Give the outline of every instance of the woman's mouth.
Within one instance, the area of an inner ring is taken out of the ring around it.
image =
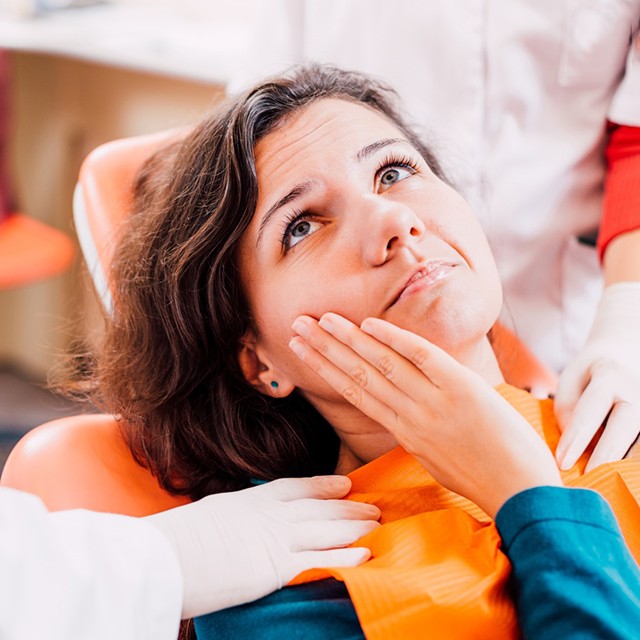
[[[434,260],[422,264],[409,278],[393,300],[390,306],[419,291],[432,286],[447,277],[457,265],[454,262],[446,260]]]

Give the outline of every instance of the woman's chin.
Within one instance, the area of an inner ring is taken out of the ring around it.
[[[422,337],[453,355],[483,340],[497,319],[500,310],[501,296],[495,296],[495,302],[491,296],[481,297],[471,295],[464,287],[447,287],[440,290],[440,295],[430,296],[419,293],[400,301],[386,312],[383,318],[399,327],[412,332]]]
[[[465,313],[455,315],[432,313],[412,318],[387,319],[394,324],[421,337],[442,349],[457,359],[463,358],[464,354],[484,342],[489,331],[495,320],[487,314],[485,319],[480,313],[471,314]]]

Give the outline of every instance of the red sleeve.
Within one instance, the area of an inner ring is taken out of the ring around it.
[[[598,249],[601,260],[610,241],[620,234],[640,228],[640,127],[610,124],[610,135],[606,150],[606,156],[608,167],[605,182],[603,212],[598,240]]]

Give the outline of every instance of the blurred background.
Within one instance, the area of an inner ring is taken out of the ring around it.
[[[0,273],[0,324],[0,469],[14,442],[27,430],[50,419],[82,410],[47,390],[47,375],[59,362],[72,337],[90,342],[101,327],[100,312],[77,248],[72,220],[72,195],[81,162],[89,151],[105,141],[192,123],[221,99],[244,59],[255,0],[121,0],[97,3],[86,0],[0,0]],[[11,225],[24,219],[14,215],[18,212],[45,226],[21,228],[22,238],[16,241]]]

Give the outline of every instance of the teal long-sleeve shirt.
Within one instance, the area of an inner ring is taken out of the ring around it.
[[[519,620],[525,638],[544,640],[569,639],[585,639],[629,640],[640,637],[640,569],[627,549],[616,520],[607,502],[597,493],[589,490],[541,487],[523,492],[510,499],[497,514],[496,524],[503,540],[504,550],[512,564],[512,577]]]
[[[539,640],[640,639],[640,570],[626,547],[614,515],[605,500],[591,490],[554,487],[537,487],[513,496],[497,513],[496,524],[503,539],[504,550],[512,562],[512,579],[518,616],[525,638]],[[340,580],[327,580],[286,588],[255,602],[232,608],[197,619],[195,625],[199,640],[238,638],[245,640],[358,640],[364,637],[346,588]]]

